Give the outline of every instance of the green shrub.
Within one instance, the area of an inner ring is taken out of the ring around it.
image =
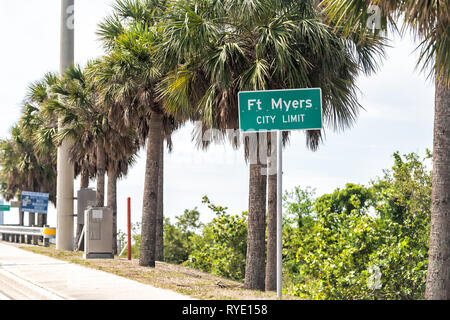
[[[182,216],[176,217],[177,221],[173,226],[168,218],[165,219],[164,224],[164,261],[171,263],[180,264],[188,260],[189,256],[192,251],[193,245],[192,237],[195,237],[195,232],[199,230],[202,225],[199,221],[200,214],[196,208],[193,210],[186,210]]]
[[[247,213],[245,212],[239,215],[230,215],[226,213],[227,208],[222,207],[211,204],[208,198],[204,197],[203,202],[217,215],[212,221],[204,226],[201,235],[195,235],[191,237],[193,248],[186,265],[220,276],[236,280],[243,280],[245,272],[245,267],[247,232]]]
[[[322,196],[315,200],[314,212],[306,215],[310,220],[308,224],[297,227],[291,224],[284,227],[290,232],[287,236],[285,230],[284,256],[290,293],[309,299],[423,299],[427,268],[431,197],[431,172],[427,171],[424,163],[426,159],[421,159],[414,153],[403,156],[394,153],[395,164],[392,169],[384,171],[384,177],[371,182],[370,188],[348,183],[344,190],[337,189],[331,194]]]

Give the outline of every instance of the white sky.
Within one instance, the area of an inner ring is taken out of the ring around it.
[[[432,149],[433,125],[434,85],[421,74],[414,71],[417,54],[411,54],[415,47],[412,39],[396,40],[388,51],[388,56],[379,72],[370,78],[361,78],[358,83],[361,93],[360,102],[365,108],[355,126],[343,133],[336,134],[328,131],[325,142],[315,154],[305,148],[305,138],[303,132],[293,132],[290,144],[284,152],[284,167],[283,190],[292,190],[296,185],[316,187],[318,195],[330,192],[348,182],[367,184],[371,178],[382,175],[382,169],[390,168],[393,162],[392,153],[398,150],[402,153],[416,152],[423,155],[426,148]],[[58,71],[59,61],[59,28],[60,0],[22,0],[14,1],[0,0],[0,29],[2,33],[2,45],[0,49],[0,116],[3,124],[0,128],[0,138],[8,137],[10,127],[19,119],[21,110],[20,104],[24,97],[28,84],[41,78],[46,71]],[[213,217],[211,212],[201,204],[202,196],[208,195],[213,203],[229,207],[229,213],[237,213],[248,209],[248,166],[244,163],[243,151],[233,151],[229,146],[214,146],[207,152],[197,151],[191,142],[190,135],[192,127],[188,125],[173,136],[174,150],[170,155],[166,153],[164,197],[165,216],[172,217],[182,214],[185,209],[192,209],[197,206],[202,213],[202,220],[207,221]],[[83,64],[88,60],[103,54],[95,34],[97,23],[110,12],[110,0],[76,0],[75,35],[75,58],[77,63]],[[127,177],[118,183],[118,209],[119,229],[125,230],[126,218],[126,197],[132,197],[132,222],[140,221],[141,216],[145,163],[145,152],[141,151],[139,160]],[[17,209],[12,209],[11,213],[6,213],[5,223],[17,223]],[[56,226],[56,213],[54,208],[49,209],[49,224]],[[95,181],[91,181],[91,187],[95,187]],[[76,180],[75,189],[80,184]]]

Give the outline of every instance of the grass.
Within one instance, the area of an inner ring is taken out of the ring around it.
[[[156,267],[152,268],[139,266],[138,260],[134,259],[129,262],[126,258],[104,259],[99,259],[85,260],[82,256],[82,252],[71,252],[56,250],[54,245],[48,248],[29,245],[20,245],[21,249],[91,268],[111,273],[123,277],[160,288],[174,291],[197,299],[210,300],[273,300],[277,299],[275,292],[265,292],[243,289],[242,283],[221,278],[201,271],[186,267],[162,262],[156,262]],[[285,296],[282,299],[298,299],[297,297]]]

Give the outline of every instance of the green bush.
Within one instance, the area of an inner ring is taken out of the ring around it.
[[[226,213],[227,208],[222,207],[211,204],[208,198],[204,197],[203,202],[217,215],[212,221],[204,226],[201,235],[194,235],[190,238],[193,244],[193,248],[186,265],[220,276],[236,280],[243,280],[245,272],[245,267],[247,232],[247,213],[245,212],[239,215],[230,215]]]
[[[195,232],[199,230],[202,225],[199,221],[200,214],[196,208],[193,210],[186,210],[182,216],[176,217],[177,221],[173,226],[168,218],[165,219],[164,224],[164,261],[171,263],[180,264],[188,260],[190,253],[192,252],[193,244],[192,238],[195,236]]]
[[[300,228],[292,225],[285,226],[285,229],[292,229],[284,244],[284,255],[290,293],[308,299],[423,299],[427,267],[431,196],[431,172],[427,171],[424,163],[425,159],[421,159],[415,154],[409,154],[402,157],[395,152],[395,163],[391,171],[385,170],[384,177],[371,182],[369,187],[352,184],[347,184],[344,190],[337,189],[331,194],[316,199],[313,212],[301,218],[310,220]]]

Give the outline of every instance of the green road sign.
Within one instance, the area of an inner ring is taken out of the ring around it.
[[[0,211],[10,211],[10,205],[0,205]]]
[[[322,94],[320,88],[310,88],[308,89],[270,90],[262,91],[253,91],[239,92],[238,96],[239,104],[239,114],[240,130],[244,132],[271,131],[277,131],[322,129]]]

